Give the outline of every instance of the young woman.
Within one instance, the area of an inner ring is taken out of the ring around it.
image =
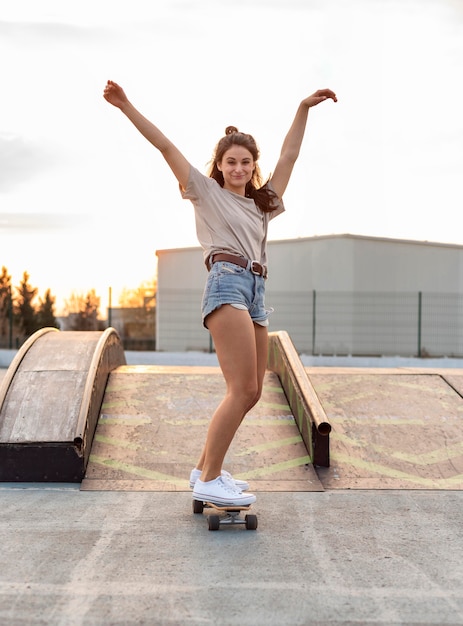
[[[269,311],[265,309],[264,296],[267,271],[266,243],[268,222],[284,211],[282,198],[288,183],[303,140],[309,109],[329,99],[337,101],[335,93],[328,89],[319,90],[301,102],[283,144],[278,162],[269,181],[263,185],[258,163],[259,151],[252,136],[240,132],[234,127],[227,127],[225,136],[217,143],[208,177],[192,166],[174,144],[133,106],[120,86],[109,80],[104,90],[104,98],[123,112],[145,138],[160,151],[179,183],[183,197],[192,201],[195,211],[197,236],[204,252],[204,259],[209,272],[202,303],[203,324],[210,331],[226,385],[226,394],[211,419],[203,451],[195,469],[191,471],[190,480],[194,499],[225,505],[252,504],[257,498],[247,492],[248,483],[234,479],[222,466],[226,453],[243,418],[260,398],[267,360],[267,331]]]

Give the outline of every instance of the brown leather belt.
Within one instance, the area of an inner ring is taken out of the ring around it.
[[[222,261],[233,263],[243,268],[248,269],[254,274],[267,278],[268,273],[267,271],[267,267],[261,264],[254,260],[249,260],[245,258],[234,255],[223,253],[219,253],[217,254],[213,254],[209,257],[207,265],[208,265],[208,270],[215,262]]]

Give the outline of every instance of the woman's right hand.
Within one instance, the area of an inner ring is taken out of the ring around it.
[[[108,80],[104,90],[103,96],[108,102],[114,106],[120,108],[129,101],[123,89],[114,81]]]

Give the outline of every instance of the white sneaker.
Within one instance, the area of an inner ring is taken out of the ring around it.
[[[246,481],[233,478],[233,476],[228,472],[222,469],[221,475],[233,481],[238,489],[242,491],[245,491],[249,489],[249,485]],[[195,468],[191,471],[190,478],[190,488],[193,489],[195,485],[196,481],[201,475],[201,470]]]
[[[211,502],[218,505],[227,506],[243,506],[251,504],[256,501],[256,496],[252,494],[244,494],[234,486],[233,482],[225,477],[220,476],[212,481],[203,482],[200,478],[196,480],[193,491],[193,499],[205,502]]]

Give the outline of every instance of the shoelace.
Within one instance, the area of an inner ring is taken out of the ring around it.
[[[233,494],[234,495],[239,495],[242,493],[241,490],[237,489],[237,488],[233,480],[227,476],[221,476],[221,481],[226,491]]]
[[[224,482],[228,482],[234,489],[236,492],[241,494],[242,492],[241,488],[238,486],[230,473],[224,470],[222,470],[222,476],[221,476],[224,481]]]

